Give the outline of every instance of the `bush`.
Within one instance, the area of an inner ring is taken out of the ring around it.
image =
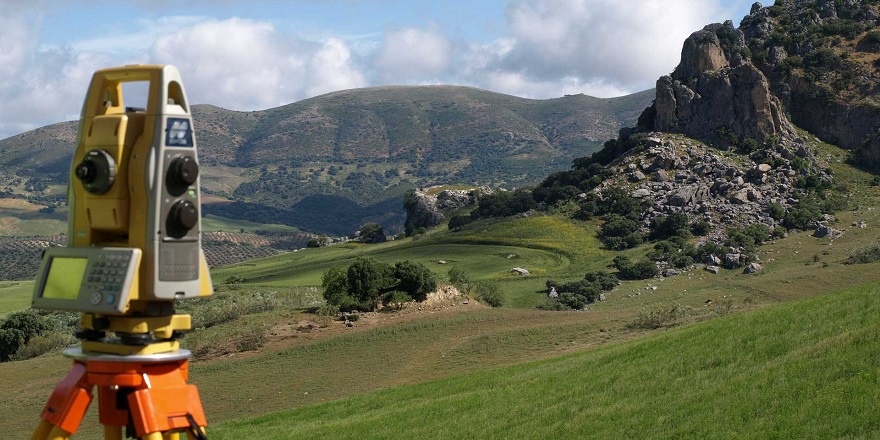
[[[496,283],[481,281],[476,284],[475,288],[478,299],[491,307],[501,307],[503,304],[503,295]]]
[[[401,290],[413,298],[418,298],[422,299],[430,292],[436,290],[437,286],[437,279],[435,274],[424,265],[420,263],[415,263],[408,260],[397,262],[394,267],[394,277],[398,279],[397,289]]]
[[[79,340],[71,334],[57,331],[49,331],[32,337],[28,343],[20,347],[9,359],[14,361],[30,359],[45,354],[55,352],[78,344]]]
[[[843,262],[846,264],[862,264],[880,261],[880,244],[873,244],[855,251]]]
[[[711,230],[711,225],[708,221],[704,220],[700,220],[691,224],[690,228],[693,235],[700,236],[706,236]]]
[[[637,246],[642,243],[643,237],[638,231],[641,225],[639,221],[628,218],[615,213],[605,216],[605,222],[602,226],[599,236],[607,248],[614,250],[621,250],[631,248]]]
[[[665,327],[669,327],[678,324],[680,320],[686,317],[691,309],[675,304],[670,305],[663,305],[648,309],[641,310],[636,318],[626,326],[627,328],[634,329],[655,329]]]
[[[690,234],[689,221],[687,215],[682,213],[673,213],[668,216],[655,218],[652,222],[651,229],[651,236],[655,239],[664,239],[675,236],[689,238]]]
[[[26,346],[32,338],[50,330],[52,326],[45,318],[39,315],[32,310],[11,313],[0,325],[0,362],[8,361],[20,348]]]
[[[470,216],[462,215],[456,215],[449,220],[448,227],[449,230],[457,231],[468,224],[472,223],[474,220]]]
[[[468,274],[464,270],[457,266],[454,266],[448,270],[448,278],[451,284],[457,288],[462,293],[466,295],[470,294],[474,287]]]
[[[519,189],[515,191],[499,191],[493,194],[481,196],[478,202],[478,207],[470,213],[472,218],[505,217],[528,211],[537,207],[537,203],[535,200],[531,191],[527,189]]]
[[[619,255],[613,261],[613,265],[619,271],[618,275],[620,279],[636,280],[653,278],[659,274],[659,270],[655,262],[649,259],[642,260],[637,262],[632,262],[627,256]]]
[[[387,305],[397,310],[402,309],[405,304],[413,300],[413,299],[408,293],[398,290],[397,290],[386,293],[382,301]]]

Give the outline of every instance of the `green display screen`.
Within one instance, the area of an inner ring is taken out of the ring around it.
[[[47,298],[70,300],[77,300],[82,282],[88,262],[88,258],[70,257],[53,257],[51,261],[42,297]]]

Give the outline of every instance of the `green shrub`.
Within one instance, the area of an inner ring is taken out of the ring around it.
[[[494,283],[483,281],[481,281],[476,284],[475,289],[478,299],[491,307],[501,307],[503,304],[503,295],[499,287]]]
[[[659,274],[659,270],[655,262],[649,259],[645,259],[637,262],[632,262],[627,256],[619,255],[613,261],[613,265],[618,271],[618,277],[622,279],[635,280],[653,278]]]
[[[405,304],[413,300],[413,299],[407,292],[396,290],[386,293],[383,299],[383,303],[397,310],[402,309]]]
[[[700,236],[705,236],[709,233],[711,229],[711,225],[708,221],[704,220],[700,220],[691,224],[691,231],[693,235]]]
[[[437,282],[436,275],[423,264],[406,260],[395,263],[393,276],[397,279],[397,289],[402,291],[412,298],[423,299],[430,292],[436,290],[437,286]]]
[[[448,228],[450,230],[456,231],[469,224],[475,220],[468,215],[456,215],[449,219]]]
[[[474,287],[474,286],[469,276],[466,271],[458,266],[452,266],[448,272],[448,278],[451,284],[457,288],[462,293],[466,295],[470,294]]]
[[[689,238],[690,234],[689,221],[687,215],[683,213],[674,213],[664,217],[663,216],[654,218],[651,225],[651,237],[655,239],[664,239],[675,236]]]
[[[642,309],[634,320],[627,325],[627,328],[634,329],[655,329],[665,327],[670,327],[676,325],[690,313],[691,309],[677,304],[659,305],[649,309]]]
[[[31,339],[52,329],[51,323],[44,317],[39,315],[34,310],[25,310],[27,311],[16,312],[7,316],[0,325],[0,362],[8,361],[20,348],[26,346]]]
[[[71,333],[67,333],[56,331],[48,331],[48,332],[36,335],[30,339],[27,344],[22,346],[11,356],[10,360],[16,361],[30,359],[45,354],[59,351],[63,349],[77,345],[79,341]]]
[[[844,262],[846,264],[862,264],[880,261],[880,244],[874,244],[858,249],[851,254]]]

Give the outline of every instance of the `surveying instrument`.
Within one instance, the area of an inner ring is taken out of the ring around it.
[[[31,440],[65,440],[77,432],[97,386],[99,418],[106,440],[120,440],[124,435],[145,440],[179,440],[184,432],[188,440],[205,439],[206,420],[196,386],[187,383],[190,351],[180,348],[178,337],[191,327],[191,316],[174,314],[174,300],[212,295],[212,286],[201,244],[199,174],[191,112],[177,68],[166,66],[130,66],[100,70],[93,75],[82,111],[68,189],[68,247],[47,248],[40,265],[32,302],[34,308],[82,312],[78,333],[82,346],[63,351],[74,363],[69,373],[54,389]],[[122,90],[136,98],[131,86],[148,86],[145,108],[126,107]]]

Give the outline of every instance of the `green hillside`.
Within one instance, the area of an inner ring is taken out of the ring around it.
[[[486,184],[517,186],[534,184],[549,173],[568,168],[574,158],[590,154],[624,127],[633,125],[639,114],[653,100],[653,90],[608,100],[578,94],[549,100],[530,100],[467,87],[449,86],[425,86],[417,87],[382,87],[334,92],[276,108],[251,112],[238,112],[207,105],[192,107],[199,148],[203,192],[234,203],[211,204],[219,199],[207,199],[209,213],[236,220],[291,225],[307,231],[345,236],[367,221],[378,222],[394,233],[401,229],[403,222],[402,196],[406,191],[439,183]],[[0,196],[26,198],[42,206],[61,207],[78,122],[64,122],[0,140],[0,166],[5,172],[0,178]]]
[[[370,438],[658,438],[879,438],[880,418],[876,417],[880,398],[880,300],[880,285],[873,285],[681,328],[664,334],[576,354],[417,385],[407,386],[211,427],[212,439]]]

